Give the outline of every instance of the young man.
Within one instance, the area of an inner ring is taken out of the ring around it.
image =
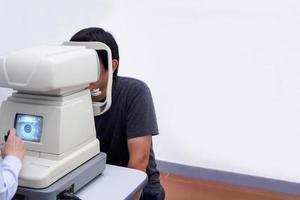
[[[23,140],[16,136],[16,130],[14,129],[10,129],[9,131],[9,135],[6,142],[1,149],[1,155],[3,159],[0,165],[0,198],[1,200],[5,200],[12,199],[17,189],[18,183],[18,177],[21,167],[21,162],[24,156],[24,145]]]
[[[112,55],[113,76],[112,97],[112,104],[109,110],[105,113],[99,116],[95,117],[95,121],[97,136],[100,141],[100,145],[101,151],[107,153],[107,163],[109,164],[127,167],[141,170],[146,172],[148,176],[148,183],[140,194],[135,197],[137,199],[148,200],[164,199],[165,194],[163,188],[160,183],[159,174],[156,165],[154,153],[152,147],[152,136],[158,135],[158,129],[154,107],[150,91],[146,84],[141,81],[131,78],[117,76],[119,61],[119,55],[118,46],[113,36],[108,32],[100,28],[88,28],[80,31],[71,38],[71,41],[96,41],[105,43],[111,49]],[[100,89],[101,94],[97,96],[91,96],[94,102],[104,101],[106,96],[106,89],[108,77],[108,63],[106,51],[97,51],[101,62],[100,66],[101,76],[99,81],[90,84],[90,90]]]

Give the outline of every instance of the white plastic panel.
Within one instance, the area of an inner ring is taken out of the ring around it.
[[[62,90],[67,88],[76,87],[81,85],[85,86],[90,83],[96,81],[99,74],[99,61],[97,53],[93,50],[78,46],[46,45],[47,46],[37,46],[16,51],[1,59],[0,62],[0,86],[3,87],[12,88],[16,90],[24,90],[34,92],[46,92],[56,90]]]

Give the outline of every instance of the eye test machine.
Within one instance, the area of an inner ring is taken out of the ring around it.
[[[105,44],[97,42],[66,42],[61,45],[53,45],[39,46],[16,51],[0,59],[0,86],[17,90],[2,103],[0,113],[0,140],[4,140],[7,130],[12,127],[16,128],[18,136],[24,140],[26,150],[22,168],[19,177],[19,186],[15,199],[55,199],[65,191],[75,192],[101,173],[105,169],[106,155],[100,152],[100,145],[95,133],[94,116],[102,114],[109,109],[111,102],[111,92],[112,78],[111,55],[110,49]],[[104,103],[92,103],[91,94],[88,88],[89,83],[94,82],[100,78],[100,71],[98,55],[95,49],[107,51],[109,67],[108,66],[109,77],[107,87],[107,97]]]

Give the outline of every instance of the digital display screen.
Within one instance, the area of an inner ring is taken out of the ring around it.
[[[18,136],[24,140],[34,142],[40,142],[41,134],[42,136],[43,117],[41,116],[39,116],[24,114],[17,113],[15,119],[15,128]]]

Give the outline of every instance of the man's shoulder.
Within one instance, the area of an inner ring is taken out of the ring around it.
[[[147,85],[144,81],[134,78],[130,77],[129,77],[118,77],[118,86],[123,88],[127,88],[129,90],[146,90],[144,89],[148,90],[149,89]]]

